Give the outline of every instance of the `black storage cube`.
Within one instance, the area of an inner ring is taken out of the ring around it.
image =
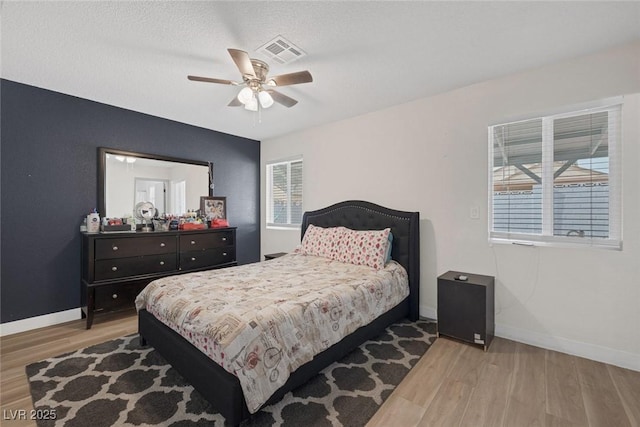
[[[494,277],[454,271],[450,271],[438,277],[438,292],[437,319],[438,335],[446,335],[470,343],[482,345],[486,352],[494,335],[495,328],[494,323]],[[466,276],[468,280],[460,280],[460,276]]]

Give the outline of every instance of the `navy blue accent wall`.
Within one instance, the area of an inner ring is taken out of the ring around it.
[[[237,257],[240,264],[258,261],[260,252],[259,201],[260,142],[204,129],[6,80],[1,80],[0,134],[1,138],[1,236],[1,303],[0,310],[2,323],[80,307],[81,245],[79,230],[82,217],[97,206],[97,148],[101,146],[139,152],[214,162],[215,195],[227,197],[227,211],[231,225],[237,226]]]

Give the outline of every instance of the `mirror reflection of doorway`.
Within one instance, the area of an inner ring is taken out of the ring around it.
[[[186,185],[186,181],[183,180],[178,182],[172,182],[171,191],[172,196],[170,200],[171,202],[171,208],[168,213],[175,215],[181,215],[187,212],[186,201],[186,193],[187,189]]]
[[[135,189],[134,187],[135,194],[134,207],[137,203],[145,201],[153,203],[159,215],[161,215],[167,212],[167,193],[169,186],[169,180],[164,180],[139,178],[135,177]]]

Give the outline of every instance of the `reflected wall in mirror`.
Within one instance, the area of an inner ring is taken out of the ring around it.
[[[190,210],[199,210],[200,197],[210,195],[211,167],[207,162],[203,162],[156,155],[131,152],[100,147],[99,152],[98,198],[100,215],[107,217],[129,217],[133,215],[135,205],[140,202],[152,202],[160,215],[181,215]]]

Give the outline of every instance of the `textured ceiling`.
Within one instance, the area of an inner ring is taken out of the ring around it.
[[[24,2],[1,2],[1,74],[3,78],[219,131],[260,140],[351,117],[483,81],[640,39],[640,2],[433,2],[429,1],[349,2]],[[236,87],[188,81],[187,74],[239,80],[239,73],[225,49],[230,48],[246,50],[251,56],[269,61],[272,75],[309,69],[315,82],[278,89],[283,93],[300,101],[292,109],[277,105],[259,114],[226,106],[238,91]],[[261,56],[254,50],[280,34],[302,48],[308,56],[287,65],[279,65]]]

